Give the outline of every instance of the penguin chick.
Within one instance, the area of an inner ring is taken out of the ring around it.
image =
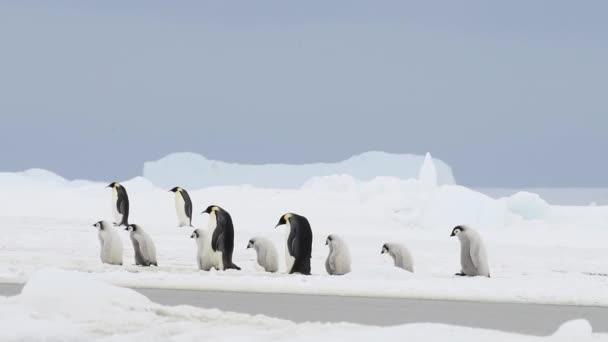
[[[197,254],[196,259],[199,270],[209,271],[213,268],[219,269],[214,262],[213,252],[211,247],[211,243],[210,234],[206,230],[202,229],[195,229],[190,237],[193,238],[197,246]]]
[[[106,221],[100,221],[92,225],[98,229],[98,235],[101,247],[100,256],[102,263],[117,265],[123,265],[123,247],[121,239],[111,223]]]
[[[452,237],[456,236],[460,240],[461,248],[461,271],[455,275],[464,276],[481,276],[490,277],[490,271],[485,246],[478,232],[468,226],[460,225],[455,227],[454,227],[450,236]]]
[[[328,274],[333,275],[343,275],[351,272],[351,259],[349,250],[347,245],[345,241],[335,234],[331,234],[326,238],[326,243],[329,247],[329,253],[325,265]]]
[[[129,224],[125,230],[130,232],[130,237],[133,245],[135,256],[135,261],[136,265],[143,266],[152,266],[150,265],[158,266],[156,256],[156,251],[155,246],[152,240],[149,235],[145,232],[141,226],[134,224]]]
[[[393,258],[395,267],[401,268],[413,273],[414,272],[413,259],[410,252],[404,245],[397,243],[385,243],[382,248],[381,254],[387,253]]]
[[[268,239],[260,237],[255,237],[250,239],[247,246],[247,249],[254,248],[257,254],[257,261],[258,265],[262,267],[266,272],[274,273],[278,271],[278,254],[276,249],[273,243]]]

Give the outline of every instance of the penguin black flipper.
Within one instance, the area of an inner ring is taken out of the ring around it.
[[[182,189],[181,194],[184,200],[185,206],[185,213],[188,218],[189,218],[190,222],[189,222],[191,227],[192,225],[192,213],[193,209],[192,202],[188,193],[184,189],[183,191]]]
[[[128,198],[126,192],[122,187],[118,191],[118,196],[116,204],[117,206],[117,210],[122,216],[122,220],[117,224],[120,226],[125,225],[123,226],[128,226],[129,206]]]

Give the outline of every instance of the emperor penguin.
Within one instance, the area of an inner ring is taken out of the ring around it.
[[[193,238],[197,246],[197,254],[196,258],[199,270],[209,271],[215,267],[213,260],[213,254],[210,241],[209,235],[207,231],[203,229],[195,229],[190,237]]]
[[[179,227],[183,227],[187,226],[192,227],[192,211],[193,209],[192,202],[188,193],[186,190],[180,187],[175,187],[169,191],[175,193],[175,204],[178,221]]]
[[[220,207],[215,205],[211,205],[202,213],[206,213],[210,215],[208,225],[208,234],[210,235],[212,254],[217,269],[220,270],[234,269],[239,270],[241,268],[234,264],[232,260],[234,247],[234,228],[232,219],[229,213]]]
[[[404,245],[397,243],[385,243],[382,248],[381,254],[387,253],[393,258],[395,267],[401,268],[413,273],[414,272],[413,259],[410,252]]]
[[[112,207],[113,215],[115,219],[115,226],[128,226],[129,208],[129,200],[128,195],[126,189],[122,185],[117,182],[113,182],[106,187],[112,188]]]
[[[462,276],[481,276],[490,277],[490,271],[485,247],[478,232],[468,226],[461,225],[454,227],[450,236],[452,237],[456,236],[460,240],[461,248],[461,271],[455,275]]]
[[[121,239],[111,223],[106,221],[100,221],[92,225],[98,229],[98,235],[101,247],[100,256],[102,263],[114,265],[123,265],[123,247]]]
[[[309,221],[303,216],[292,213],[287,213],[281,217],[276,227],[283,225],[287,225],[286,238],[286,247],[285,251],[287,268],[286,269],[288,274],[299,273],[305,275],[311,275],[311,270],[310,261],[311,257],[313,236]]]
[[[331,275],[344,275],[351,272],[351,259],[349,250],[347,245],[345,241],[335,234],[330,234],[326,239],[326,243],[329,247],[329,253],[325,263],[326,271]]]
[[[136,265],[143,266],[152,266],[150,265],[158,266],[157,262],[155,245],[150,237],[143,229],[140,225],[130,224],[124,229],[130,232],[130,237],[133,245],[135,256],[135,261]]]
[[[258,265],[262,267],[266,272],[274,273],[278,271],[278,254],[276,249],[273,243],[268,239],[261,237],[255,237],[250,239],[247,246],[247,249],[254,248],[256,252],[257,256],[257,261]]]

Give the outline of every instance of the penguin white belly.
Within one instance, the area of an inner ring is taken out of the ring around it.
[[[185,202],[182,195],[178,192],[176,192],[175,195],[175,203],[176,211],[178,219],[179,226],[186,226],[190,225],[190,220],[187,216],[185,210]]]
[[[117,204],[118,200],[118,194],[116,189],[112,189],[112,209],[113,215],[117,224],[120,224],[122,221],[122,214],[119,213]]]
[[[112,264],[118,265],[122,265],[123,261],[123,248],[122,241],[119,235],[115,232],[114,231],[111,235],[112,246],[111,251],[111,256]]]
[[[286,228],[285,249],[285,253],[286,269],[286,273],[290,273],[291,270],[295,261],[294,257],[290,255],[288,245],[287,246],[289,236],[291,229],[290,224],[288,223],[286,224]]]
[[[211,245],[211,241],[215,230],[217,227],[217,220],[216,215],[213,210],[210,214],[208,225],[208,238],[209,240],[208,245],[209,257],[209,261],[215,268],[219,270],[223,270],[223,265],[222,252],[218,251],[214,252]]]

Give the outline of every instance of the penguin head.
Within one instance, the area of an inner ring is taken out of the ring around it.
[[[207,208],[207,209],[200,214],[208,213],[206,214],[210,214],[215,211],[217,211],[216,212],[221,210],[220,206],[212,205],[208,207]]]
[[[282,215],[279,221],[275,227],[275,228],[288,223],[290,219],[293,215],[294,214],[289,213]]]
[[[382,247],[381,254],[384,254],[389,252],[389,248],[388,244],[384,244]]]
[[[247,247],[247,249],[253,248],[255,244],[255,238],[254,240],[253,238],[249,240]]]
[[[454,227],[450,236],[451,237],[457,236],[466,230],[467,229],[463,226],[459,226],[461,225]]]
[[[98,222],[94,224],[93,223],[93,227],[95,227],[101,230],[105,229],[104,228],[103,225],[103,221],[100,221]]]
[[[169,192],[178,193],[176,192],[181,192],[182,190],[182,188],[180,187],[175,187],[173,189],[169,190]]]
[[[135,224],[131,224],[129,225],[124,229],[127,231],[132,232],[136,232],[139,228],[139,226]]]
[[[333,235],[329,235],[326,239],[326,244],[325,244],[326,246],[330,244],[334,239],[334,236]]]
[[[107,188],[111,188],[116,189],[121,187],[121,185],[117,182],[113,182],[107,186]]]
[[[202,236],[201,235],[201,234],[199,229],[195,229],[191,235],[190,238],[197,239]]]

